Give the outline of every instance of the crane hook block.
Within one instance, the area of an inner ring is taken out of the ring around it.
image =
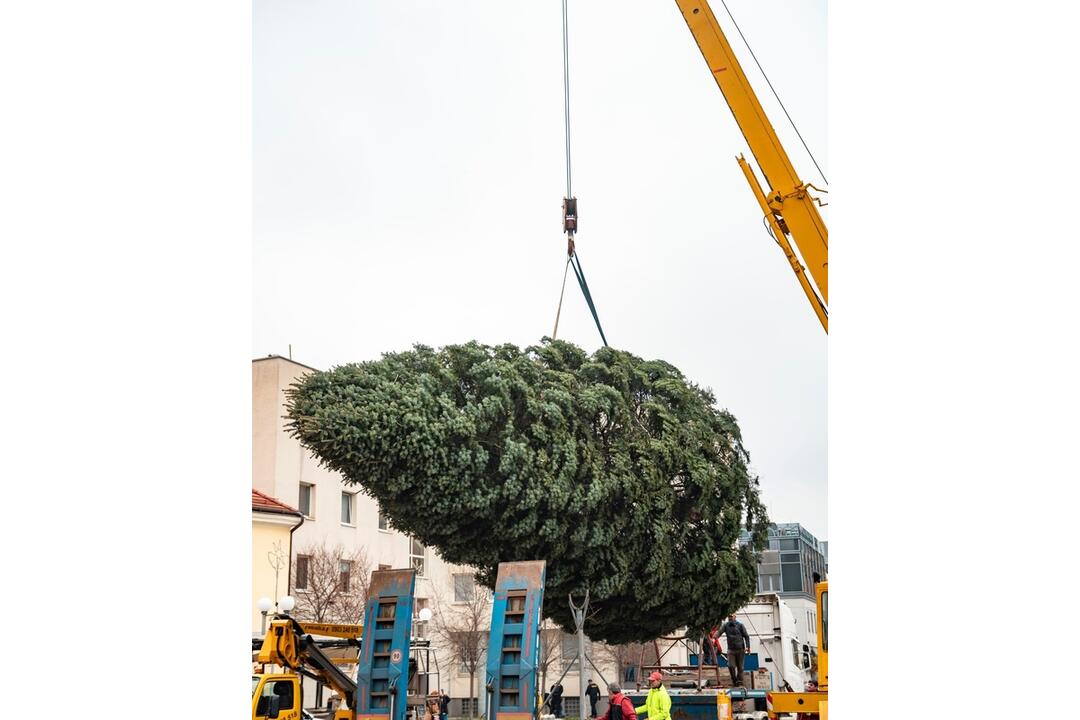
[[[577,229],[578,218],[577,209],[577,198],[564,198],[563,204],[564,222],[564,231],[572,235]]]

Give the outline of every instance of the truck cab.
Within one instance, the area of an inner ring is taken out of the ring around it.
[[[301,720],[299,677],[294,674],[253,674],[252,679],[252,720]]]

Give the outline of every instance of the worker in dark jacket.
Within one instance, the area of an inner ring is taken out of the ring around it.
[[[621,688],[618,683],[611,683],[608,685],[609,695],[609,703],[607,711],[599,720],[636,720],[637,716],[632,702],[622,693]]]
[[[597,716],[597,704],[601,695],[599,688],[594,680],[590,679],[585,694],[589,699],[591,708],[590,717],[595,719]]]
[[[725,636],[727,643],[727,656],[729,671],[733,686],[742,686],[743,680],[743,667],[745,654],[750,650],[750,638],[744,626],[736,620],[736,616],[733,612],[721,627],[721,633]]]
[[[562,697],[563,691],[563,686],[558,682],[552,686],[550,697],[550,707],[553,714],[556,718],[564,718]]]

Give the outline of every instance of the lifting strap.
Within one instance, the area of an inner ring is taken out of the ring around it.
[[[565,286],[569,268],[571,261],[569,257],[568,257],[566,265],[564,269],[564,276],[560,293],[559,302],[552,336],[552,340],[556,340],[563,299],[565,291]]]
[[[563,203],[563,229],[567,237],[567,259],[552,338],[557,339],[558,326],[569,268],[573,267],[577,280],[605,347],[608,346],[595,306],[584,275],[576,249],[574,239],[578,226],[577,200],[572,193],[571,153],[570,146],[569,78],[567,0],[562,1],[563,35],[564,89],[565,133],[567,181],[567,191]]]
[[[595,306],[581,267],[579,255],[575,252],[570,258],[571,264],[574,268],[578,281],[600,335],[605,347],[607,347],[608,343],[600,322],[598,316]]]

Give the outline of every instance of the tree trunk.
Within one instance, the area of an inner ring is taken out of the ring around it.
[[[470,694],[470,717],[474,718],[476,717],[477,701],[474,691],[474,687],[475,671],[471,671],[470,676],[469,692]]]

